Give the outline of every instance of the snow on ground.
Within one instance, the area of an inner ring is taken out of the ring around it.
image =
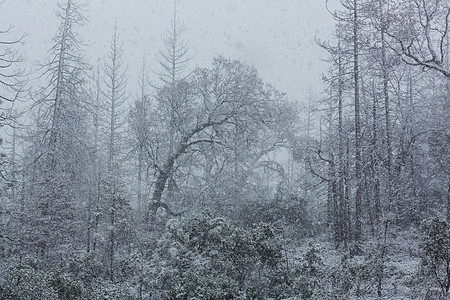
[[[313,240],[306,240],[298,247],[293,250],[292,257],[300,260],[307,251],[310,243],[319,250],[319,255],[322,259],[323,263],[324,278],[323,283],[331,294],[334,289],[336,284],[336,276],[351,276],[352,272],[348,272],[342,271],[352,269],[360,271],[360,276],[354,277],[351,281],[352,286],[348,294],[344,295],[346,299],[434,299],[431,297],[426,298],[427,289],[435,289],[432,282],[421,280],[420,271],[420,264],[421,260],[419,254],[420,235],[417,229],[410,229],[403,231],[393,230],[393,233],[388,233],[388,237],[386,241],[387,249],[385,260],[384,276],[382,283],[382,296],[378,298],[377,291],[377,282],[373,275],[375,256],[379,252],[376,238],[368,238],[363,244],[363,255],[349,257],[349,250],[335,249],[330,236],[323,235]],[[335,299],[342,299],[343,296],[334,295]],[[343,259],[345,255],[348,257],[345,264]],[[364,278],[364,274],[369,274],[367,278]],[[347,269],[343,265],[347,264]]]

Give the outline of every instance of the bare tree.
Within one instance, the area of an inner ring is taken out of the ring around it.
[[[158,73],[161,80],[164,84],[174,84],[176,80],[183,79],[183,74],[186,70],[187,64],[191,58],[189,54],[189,44],[182,39],[183,25],[177,15],[176,3],[174,9],[174,14],[172,18],[170,27],[162,37],[163,47],[159,54],[158,61],[163,70]]]
[[[177,16],[177,11],[176,0],[174,4],[173,16],[171,20],[170,28],[165,33],[162,37],[163,49],[160,51],[157,59],[162,69],[158,74],[164,86],[174,86],[178,80],[186,79],[188,75],[184,74],[187,68],[187,65],[191,57],[189,53],[189,44],[182,39],[183,25],[181,21]],[[175,124],[177,105],[178,107],[180,99],[176,97],[180,95],[174,92],[175,88],[170,89],[173,93],[162,98],[158,98],[159,106],[165,106],[169,111],[169,115],[170,121],[168,125],[169,129],[168,135],[169,141],[169,150],[172,155],[175,145],[176,124]],[[176,183],[173,174],[169,174],[168,198],[174,198],[174,195]]]
[[[317,42],[324,49],[331,55],[330,63],[333,63],[333,68],[330,72],[324,79],[329,85],[330,100],[333,104],[329,103],[328,111],[334,111],[337,103],[337,130],[338,148],[336,162],[330,158],[325,159],[321,153],[317,154],[320,160],[328,164],[330,169],[335,168],[337,174],[331,171],[326,180],[330,186],[329,198],[333,208],[332,215],[328,217],[333,220],[334,226],[334,236],[336,249],[343,243],[346,248],[351,237],[349,224],[350,216],[347,211],[349,208],[349,196],[345,187],[348,173],[346,169],[345,146],[345,137],[347,130],[344,121],[345,94],[350,87],[346,83],[351,74],[350,68],[352,59],[345,44],[345,29],[342,20],[339,20],[337,25],[335,34],[337,41],[337,45],[332,45],[328,43]],[[332,117],[328,115],[328,122],[333,123]],[[330,135],[334,137],[333,131]],[[334,183],[335,187],[331,188]],[[333,165],[337,164],[336,168]]]
[[[399,54],[404,62],[410,65],[419,66],[425,69],[433,69],[450,79],[450,67],[448,64],[448,43],[450,12],[450,6],[447,0],[408,0],[391,13],[396,26],[392,26],[386,34],[393,38],[392,48]]]
[[[28,209],[30,225],[36,234],[31,238],[43,255],[53,254],[47,250],[67,244],[71,244],[76,237],[73,222],[79,217],[76,213],[76,207],[82,203],[77,200],[85,197],[84,190],[79,188],[84,182],[84,177],[80,174],[88,174],[87,146],[82,139],[86,134],[86,115],[85,106],[87,95],[84,88],[85,78],[85,70],[90,67],[83,61],[81,50],[82,45],[76,35],[76,25],[83,25],[84,19],[76,2],[69,0],[64,5],[60,5],[57,15],[60,19],[61,23],[50,50],[52,60],[42,66],[43,78],[47,77],[48,82],[37,95],[38,99],[33,106],[36,118],[35,131],[30,138],[31,144],[28,150],[29,161],[30,165],[26,175],[29,192],[25,195],[30,202]]]
[[[158,98],[169,97],[176,93],[179,104],[176,111],[175,128],[175,142],[173,153],[168,150],[168,142],[158,140],[162,133],[157,127],[151,134],[150,139],[155,142],[146,145],[148,155],[157,171],[155,184],[149,210],[154,211],[161,207],[165,209],[169,214],[176,215],[181,214],[169,208],[168,204],[161,200],[166,187],[167,182],[176,165],[183,156],[195,154],[201,144],[209,144],[226,145],[226,139],[234,136],[230,131],[237,127],[243,128],[247,126],[257,126],[269,121],[263,117],[263,112],[267,112],[267,104],[273,102],[276,95],[265,88],[254,69],[239,62],[219,58],[214,60],[213,69],[199,69],[193,73],[193,77],[189,80],[177,81],[175,86],[167,86],[159,92]],[[167,122],[167,115],[171,112],[160,110],[159,115],[155,113],[154,126],[163,126],[161,122]]]
[[[91,146],[91,154],[93,170],[93,175],[90,179],[90,189],[91,191],[87,205],[87,232],[86,230],[87,237],[86,242],[88,255],[92,251],[94,257],[96,254],[98,239],[98,233],[101,211],[100,199],[101,193],[102,167],[99,138],[100,139],[101,98],[100,75],[100,68],[98,65],[92,77],[95,85],[90,93],[93,100],[91,107],[90,113],[92,120],[92,127],[90,128],[90,132],[93,139]]]
[[[13,28],[11,26],[5,30],[0,30],[0,86],[1,90],[0,95],[0,101],[12,102],[16,100],[24,89],[24,71],[21,65],[24,59],[18,52],[17,46],[24,42],[24,35],[17,39],[13,38],[11,39],[7,36],[10,35]],[[5,117],[2,113],[1,120]]]
[[[51,61],[41,67],[44,71],[43,76],[47,76],[49,83],[42,91],[42,99],[38,100],[38,105],[44,106],[50,111],[47,115],[51,116],[48,142],[49,148],[49,154],[53,156],[52,160],[56,159],[56,153],[58,141],[61,135],[60,128],[64,121],[63,108],[64,104],[70,101],[78,101],[78,96],[71,94],[77,91],[75,87],[83,82],[83,76],[85,71],[90,68],[83,60],[83,56],[80,49],[82,45],[78,38],[74,27],[78,25],[83,25],[85,21],[78,5],[73,0],[67,0],[66,6],[59,5],[60,10],[56,14],[62,21],[57,34],[53,40],[54,43],[51,49],[52,57]]]
[[[342,36],[349,45],[347,50],[351,55],[352,65],[354,112],[354,130],[355,152],[355,178],[356,182],[355,201],[355,214],[354,237],[357,249],[362,237],[362,177],[361,171],[362,165],[362,160],[361,153],[362,149],[361,140],[361,94],[360,89],[361,81],[360,66],[361,38],[362,22],[363,18],[361,14],[363,1],[358,0],[341,0],[340,2],[344,10],[340,11],[331,12],[336,21],[341,23],[340,29],[344,32]]]
[[[124,203],[123,189],[119,179],[119,153],[122,149],[121,145],[123,142],[123,131],[125,123],[125,114],[126,110],[125,106],[126,96],[126,79],[122,45],[119,40],[119,36],[117,30],[117,23],[115,23],[110,50],[107,56],[104,67],[105,79],[105,90],[102,92],[106,100],[106,107],[105,118],[108,125],[107,132],[107,148],[108,154],[107,158],[108,172],[104,188],[107,194],[105,196],[109,205],[108,209],[109,223],[108,254],[110,278],[114,280],[114,259],[116,247],[117,234],[116,223],[120,221],[120,211]]]
[[[113,164],[117,162],[120,146],[123,139],[122,135],[123,127],[125,123],[124,118],[126,110],[125,106],[125,102],[127,98],[126,93],[126,83],[127,85],[126,71],[123,58],[123,47],[119,39],[119,35],[117,31],[117,25],[115,22],[113,38],[112,36],[111,48],[108,54],[103,68],[105,75],[104,83],[105,87],[103,94],[106,100],[106,110],[105,115],[108,125],[107,134],[108,140],[107,144],[108,154],[108,166],[111,170],[113,168]]]
[[[9,26],[5,31],[0,28],[0,116],[0,127],[7,125],[12,126],[12,149],[11,158],[7,159],[3,157],[0,160],[0,178],[12,182],[13,186],[12,191],[12,199],[16,199],[16,147],[17,111],[13,112],[12,106],[24,90],[25,86],[25,74],[22,65],[24,59],[19,53],[18,46],[24,43],[24,36],[17,38],[12,37],[13,26]],[[6,165],[10,165],[10,177],[8,180],[5,170]],[[0,145],[4,146],[2,139],[0,137]]]
[[[145,174],[145,164],[146,155],[145,150],[145,146],[148,141],[148,135],[152,110],[148,88],[149,87],[146,70],[146,63],[144,58],[142,65],[141,73],[139,76],[139,84],[140,92],[130,109],[128,119],[132,135],[130,143],[132,146],[131,152],[137,155],[137,196],[138,208],[140,212],[144,212],[144,182],[146,182],[143,177],[148,178]]]

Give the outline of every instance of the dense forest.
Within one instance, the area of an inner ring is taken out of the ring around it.
[[[191,63],[194,54],[183,34],[183,23],[175,13],[161,41],[157,72],[158,81],[149,81],[150,68],[144,58],[137,83],[129,83],[126,52],[116,22],[104,60],[92,62],[84,54],[86,46],[78,31],[87,22],[83,9],[73,0],[64,0],[55,5],[58,24],[46,61],[34,70],[27,70],[19,45],[27,41],[12,27],[0,28],[0,124],[4,141],[0,161],[0,299],[447,299],[450,293],[450,31],[450,6],[447,0],[340,0],[336,9],[324,4],[336,26],[331,38],[316,37],[316,48],[327,56],[328,72],[322,76],[324,90],[311,91],[301,104],[262,79],[255,68],[245,62],[223,57],[211,57],[209,67],[196,67]],[[1,2],[0,9],[9,10]]]

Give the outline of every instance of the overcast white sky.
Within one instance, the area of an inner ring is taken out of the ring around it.
[[[288,94],[292,100],[304,101],[307,89],[319,87],[321,74],[326,71],[327,65],[320,60],[327,55],[315,44],[314,37],[327,38],[333,30],[333,21],[325,8],[325,0],[177,0],[178,17],[184,22],[184,38],[190,43],[192,51],[195,55],[190,68],[197,66],[208,66],[214,57],[218,55],[238,59],[256,67],[262,78]],[[121,39],[124,43],[125,57],[129,66],[130,87],[134,87],[137,80],[135,74],[140,67],[144,53],[151,69],[158,70],[155,57],[161,46],[161,35],[168,28],[173,12],[173,0],[79,0],[86,10],[85,15],[89,21],[80,31],[81,38],[87,43],[87,55],[93,64],[107,54],[116,17]],[[21,49],[27,58],[28,63],[36,61],[44,61],[59,23],[54,13],[57,9],[56,0],[4,0],[0,7],[0,29],[10,24],[14,26],[14,35],[27,34],[26,43]]]

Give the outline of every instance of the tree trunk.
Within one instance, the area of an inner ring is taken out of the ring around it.
[[[393,195],[392,194],[392,154],[391,137],[390,114],[390,102],[388,88],[389,77],[387,61],[386,54],[386,48],[387,48],[385,36],[386,26],[384,18],[384,10],[381,6],[381,43],[382,41],[381,50],[382,65],[383,85],[383,92],[385,113],[386,141],[386,153],[387,151],[386,164],[387,176],[386,187],[388,198],[388,203],[391,203]],[[381,208],[378,212],[381,218]]]
[[[449,223],[450,225],[450,179],[448,183],[447,201],[447,223]]]
[[[362,229],[361,214],[362,210],[361,206],[362,196],[361,163],[361,151],[360,130],[360,96],[359,83],[360,79],[359,70],[359,35],[358,24],[359,18],[358,13],[357,0],[353,0],[353,6],[353,60],[354,68],[353,72],[354,80],[354,95],[355,117],[355,170],[356,184],[355,207],[355,242],[357,247],[358,247],[362,237]]]

